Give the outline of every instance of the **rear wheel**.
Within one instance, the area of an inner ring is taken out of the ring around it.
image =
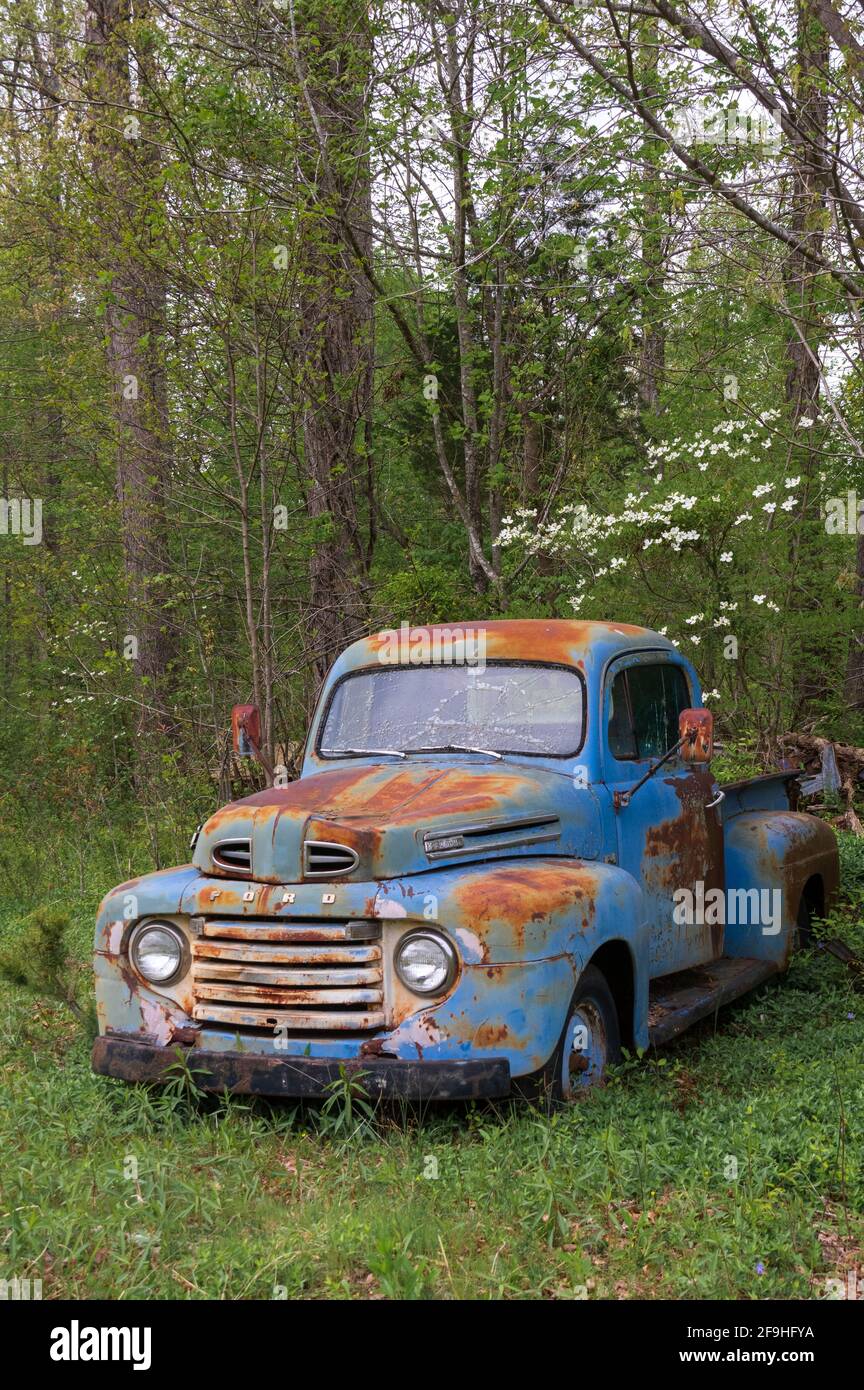
[[[796,923],[794,949],[799,950],[810,946],[813,940],[812,931],[813,911],[810,903],[803,893],[799,903]]]
[[[607,982],[600,970],[589,965],[581,976],[572,1000],[560,1043],[544,1074],[554,1099],[565,1102],[572,1102],[585,1095],[592,1086],[603,1082],[608,1067],[620,1060],[620,1032],[616,1006]]]

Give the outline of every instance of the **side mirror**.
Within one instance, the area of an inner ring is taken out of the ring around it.
[[[234,751],[238,756],[258,758],[259,754],[261,735],[260,713],[256,705],[235,705],[232,710],[232,730]]]
[[[680,755],[685,762],[704,765],[712,760],[714,749],[713,737],[714,729],[714,717],[712,712],[703,708],[684,709],[679,715]]]

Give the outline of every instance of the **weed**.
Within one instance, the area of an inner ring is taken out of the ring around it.
[[[322,1105],[318,1125],[320,1134],[338,1138],[353,1137],[362,1130],[371,1128],[375,1117],[375,1110],[369,1101],[365,1087],[365,1079],[369,1073],[362,1070],[348,1071],[344,1065],[340,1065],[338,1076],[326,1086],[327,1098]]]

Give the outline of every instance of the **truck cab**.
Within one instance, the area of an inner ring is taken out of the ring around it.
[[[785,968],[812,915],[825,912],[838,885],[838,849],[830,826],[795,809],[794,774],[782,773],[721,788],[711,772],[712,726],[695,670],[674,644],[655,632],[627,624],[561,620],[505,620],[378,633],[351,645],[331,668],[312,720],[298,780],[255,793],[218,810],[201,828],[190,864],[122,883],[103,899],[95,931],[95,976],[100,1033],[92,1053],[95,1071],[132,1080],[164,1080],[181,1054],[204,1089],[316,1098],[347,1072],[372,1095],[460,1100],[546,1086],[558,1100],[576,1100],[628,1049],[662,1045],[696,1021]],[[256,710],[245,705],[234,712],[237,751],[257,753]]]

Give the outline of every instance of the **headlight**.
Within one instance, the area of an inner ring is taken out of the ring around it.
[[[402,983],[414,993],[429,994],[441,992],[452,982],[456,967],[456,957],[452,946],[443,938],[429,932],[416,932],[404,937],[398,946],[395,957],[395,969]]]
[[[166,984],[174,980],[181,972],[185,964],[187,952],[185,940],[173,926],[163,923],[149,923],[135,930],[130,942],[129,952],[133,965],[144,979],[155,984]]]

